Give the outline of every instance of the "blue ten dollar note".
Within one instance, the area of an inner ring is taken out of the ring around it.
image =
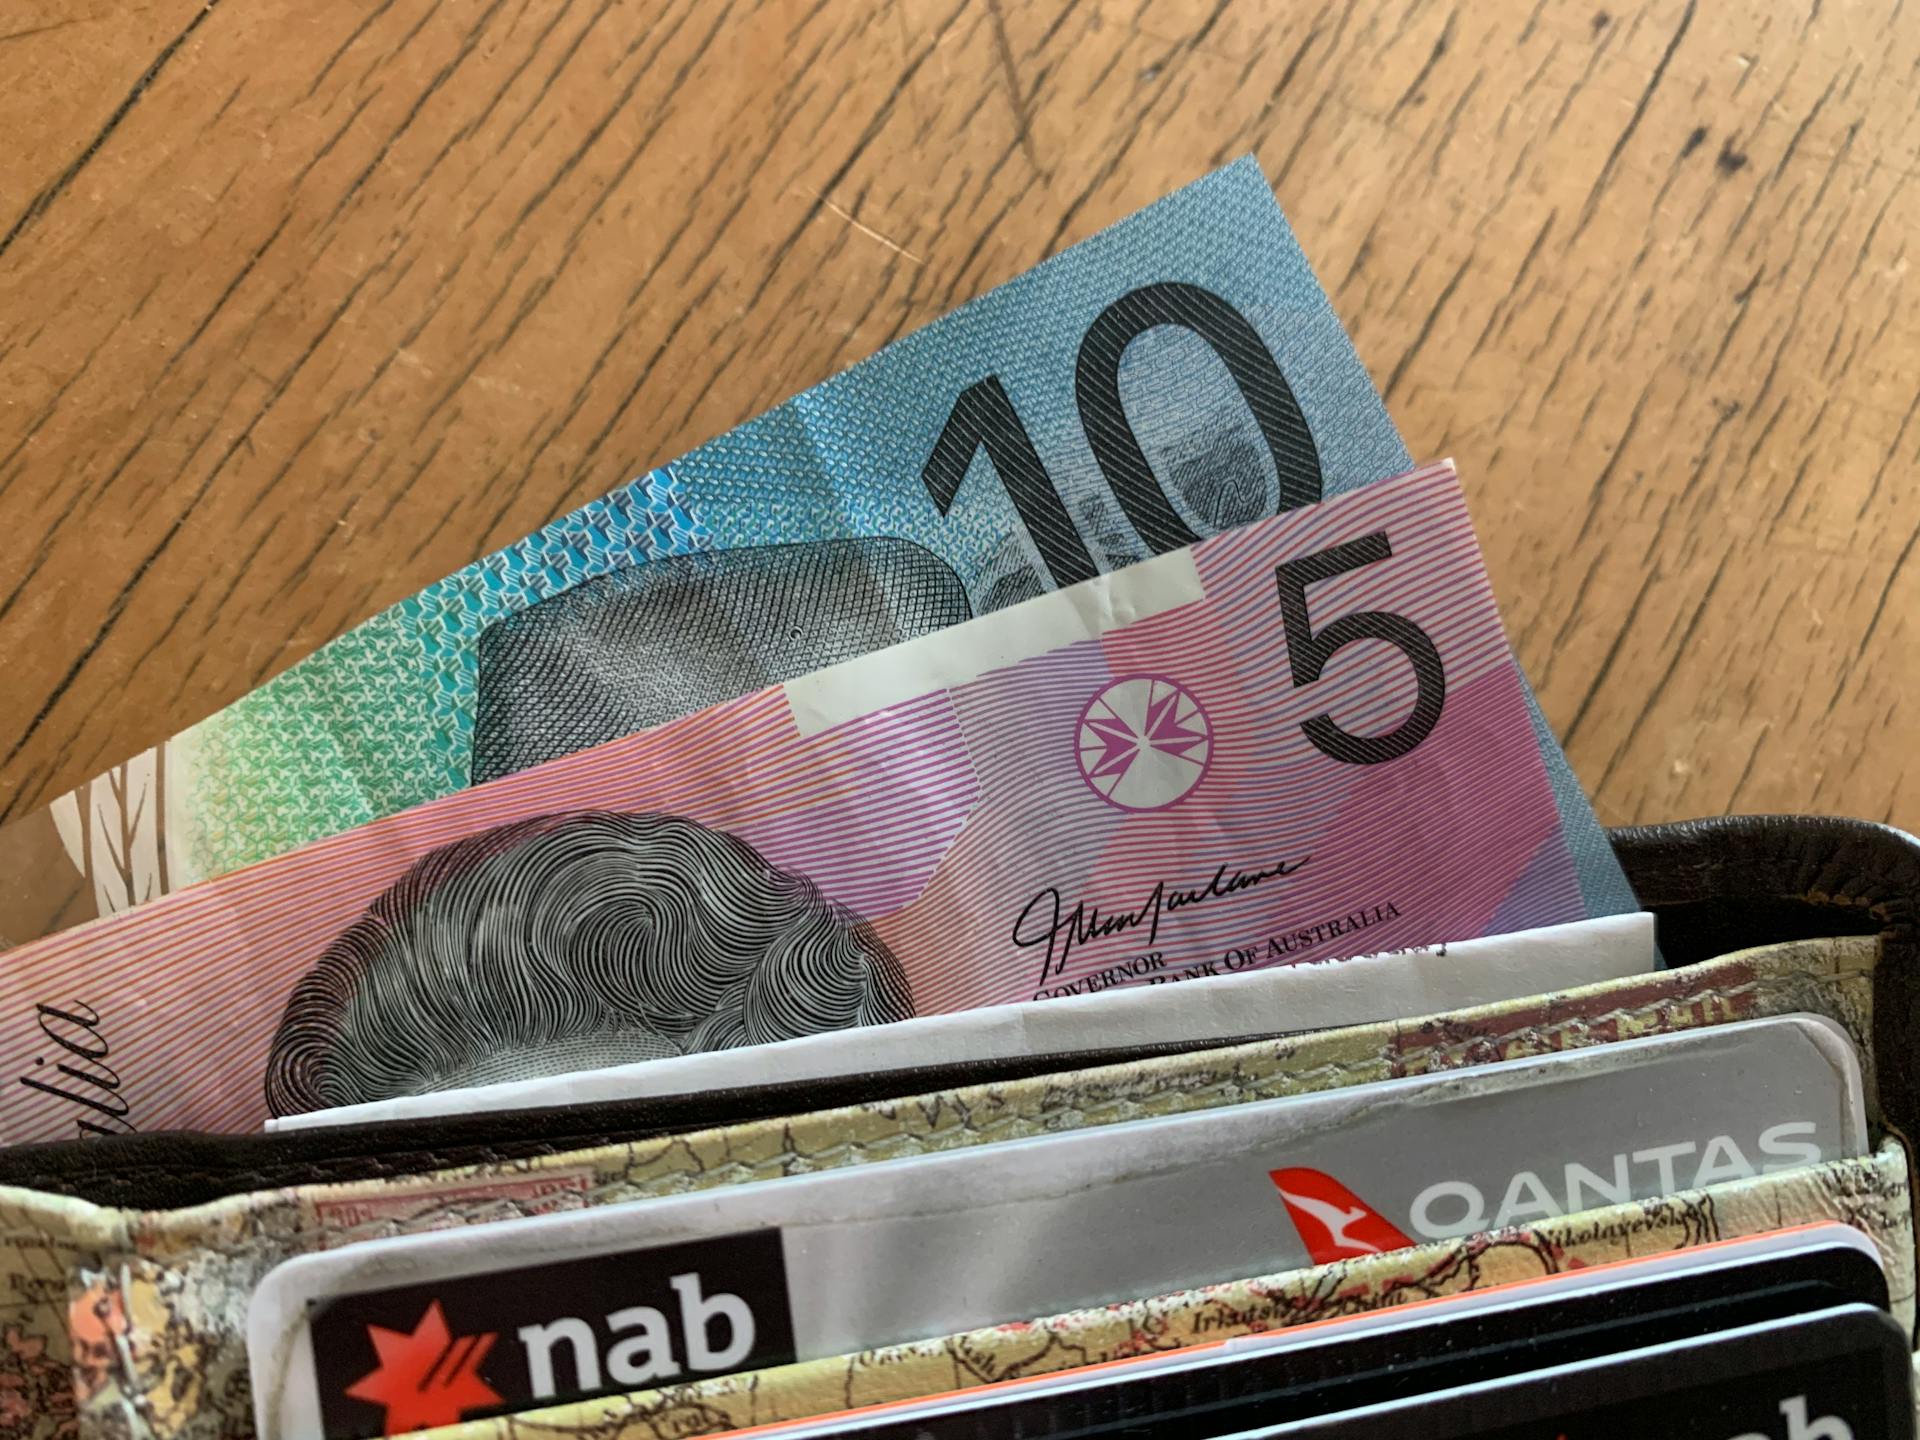
[[[1247,158],[1168,197],[782,405],[391,607],[209,719],[0,832],[0,939],[16,943],[477,784],[1408,469],[1411,460],[1254,161]],[[1536,705],[1533,719],[1590,912],[1636,908],[1605,838]]]

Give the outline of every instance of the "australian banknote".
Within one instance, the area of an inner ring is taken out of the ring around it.
[[[1455,475],[1444,463],[1277,516],[947,629],[451,795],[20,949],[0,969],[0,1047],[22,1070],[0,1093],[0,1140],[16,1142],[145,1128],[254,1129],[266,1118],[432,1090],[672,1056],[990,1005],[1204,977],[1573,921],[1589,912]]]
[[[1248,159],[1193,184],[813,389],[379,614],[219,713],[0,831],[0,944],[15,943],[130,906],[377,818],[957,622],[1404,470],[1409,458],[1255,163]],[[1535,729],[1594,910],[1634,909],[1624,881],[1556,744],[1535,711]]]

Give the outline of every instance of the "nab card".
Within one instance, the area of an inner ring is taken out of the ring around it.
[[[1849,1304],[1807,1316],[1785,1319],[1310,1420],[1240,1431],[1235,1440],[1536,1440],[1915,1440],[1911,1359],[1905,1332],[1890,1316],[1872,1307]]]
[[[346,1294],[320,1301],[310,1311],[313,1375],[327,1440],[400,1433],[607,1392],[621,1392],[789,1362],[796,1357],[780,1234],[762,1231]]]
[[[1850,1227],[1828,1223],[1707,1245],[1200,1346],[823,1418],[763,1428],[770,1440],[1004,1440],[1008,1436],[1152,1437],[1157,1440],[1206,1440],[1235,1431],[1358,1411],[1544,1371],[1861,1303],[1885,1311],[1888,1289],[1874,1243]]]

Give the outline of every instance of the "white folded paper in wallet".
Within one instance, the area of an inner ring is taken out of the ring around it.
[[[1163,1044],[1194,1045],[1414,1017],[1567,989],[1653,970],[1657,965],[1653,917],[1639,913],[1608,916],[1537,929],[1381,954],[1313,962],[930,1016],[885,1025],[839,1030],[768,1044],[407,1096],[289,1116],[267,1122],[275,1130],[678,1095],[1025,1056],[1085,1056],[1084,1064],[1100,1064],[1100,1052]]]

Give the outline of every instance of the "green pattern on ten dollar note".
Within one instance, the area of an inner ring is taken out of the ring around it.
[[[475,784],[529,767],[1406,469],[1408,456],[1255,164],[1246,159],[1167,198],[785,404],[386,610],[216,715],[0,832],[0,944],[22,942]],[[1632,909],[1631,895],[1537,708],[1534,721],[1591,911]]]

